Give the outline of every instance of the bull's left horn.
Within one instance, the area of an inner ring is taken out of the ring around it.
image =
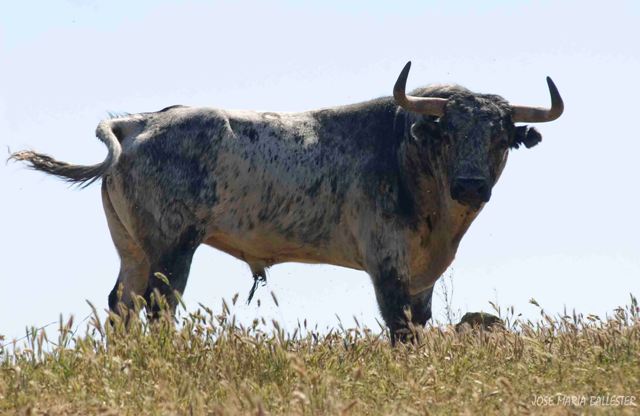
[[[551,78],[547,76],[547,81],[552,103],[551,108],[549,109],[535,107],[511,105],[513,111],[512,118],[512,122],[547,122],[552,121],[560,117],[564,109],[564,104],[557,88]]]
[[[444,110],[447,100],[442,98],[428,97],[419,97],[407,96],[405,92],[408,75],[411,66],[411,62],[409,61],[402,70],[394,86],[393,93],[394,99],[396,104],[408,111],[426,115],[441,117],[444,113]]]

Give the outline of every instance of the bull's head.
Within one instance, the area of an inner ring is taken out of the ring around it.
[[[406,83],[411,63],[409,61],[402,71],[394,87],[394,97],[396,104],[413,113],[439,118],[440,134],[448,149],[447,156],[449,187],[451,197],[462,204],[476,208],[490,199],[492,189],[504,165],[509,148],[516,148],[522,143],[528,148],[533,146],[541,140],[541,135],[534,129],[526,126],[514,127],[515,122],[545,122],[557,119],[563,113],[563,102],[556,87],[551,79],[547,78],[552,104],[550,109],[510,105],[497,96],[473,94],[454,94],[447,98],[407,96],[405,92]]]

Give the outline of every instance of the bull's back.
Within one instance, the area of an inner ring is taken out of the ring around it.
[[[353,187],[352,166],[334,151],[323,146],[312,117],[305,113],[286,115],[271,113],[231,112],[209,109],[174,108],[163,112],[148,115],[143,130],[134,137],[124,138],[124,151],[116,168],[117,191],[126,202],[137,229],[147,229],[153,222],[166,234],[178,232],[188,224],[194,224],[202,230],[205,241],[238,257],[265,257],[276,261],[299,261],[343,263],[347,260],[330,260],[337,255],[328,251],[344,251],[339,241],[345,239],[339,227],[344,226],[345,196]]]

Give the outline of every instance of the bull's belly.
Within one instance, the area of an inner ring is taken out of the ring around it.
[[[246,233],[242,235],[217,231],[209,234],[205,239],[204,243],[246,262],[251,266],[256,265],[263,267],[268,267],[276,264],[288,262],[295,262],[311,264],[327,264],[360,270],[364,268],[355,259],[350,259],[345,256],[346,252],[335,247],[327,248],[310,246],[304,243],[287,240],[281,236],[271,234],[263,235],[255,233]]]

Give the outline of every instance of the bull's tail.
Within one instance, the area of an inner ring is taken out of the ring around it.
[[[122,150],[120,142],[114,131],[114,125],[118,122],[115,120],[106,120],[99,123],[96,131],[96,135],[106,146],[108,150],[108,154],[104,161],[98,164],[92,165],[76,165],[56,160],[50,156],[32,151],[26,150],[13,153],[8,160],[25,161],[31,168],[57,176],[71,183],[84,187],[89,185],[106,174],[117,162]]]

